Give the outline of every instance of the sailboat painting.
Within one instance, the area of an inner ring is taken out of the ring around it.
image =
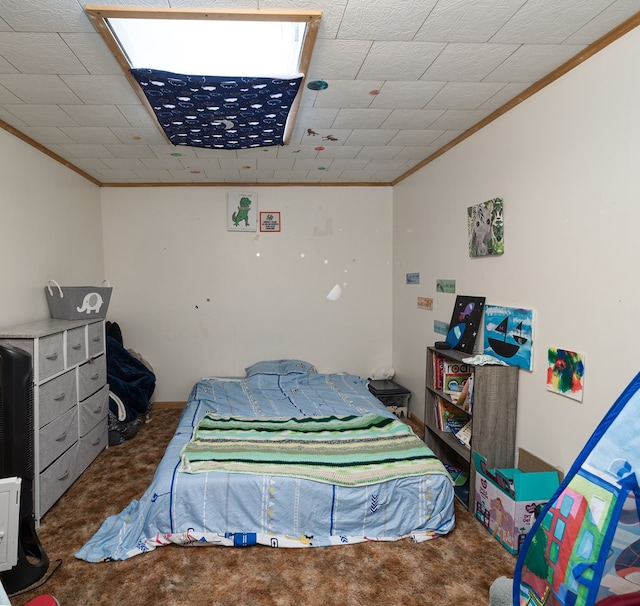
[[[495,357],[511,365],[518,366],[526,370],[532,371],[533,310],[491,305],[485,305],[484,337],[484,353]]]

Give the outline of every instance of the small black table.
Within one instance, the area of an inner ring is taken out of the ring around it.
[[[411,393],[408,389],[391,380],[386,379],[384,380],[370,380],[368,384],[368,390],[390,410],[399,417],[408,418],[409,410],[409,401]]]

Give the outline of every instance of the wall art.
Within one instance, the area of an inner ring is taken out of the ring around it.
[[[484,335],[484,353],[495,357],[511,365],[518,366],[526,370],[532,371],[533,321],[533,310],[491,305],[485,305]]]
[[[258,218],[258,201],[256,193],[238,192],[228,192],[228,216],[227,229],[230,231],[250,231],[254,232],[257,230]]]
[[[452,348],[467,353],[472,353],[478,332],[481,326],[485,297],[480,297],[457,295],[454,307],[446,338],[446,340]]]
[[[479,257],[491,255],[500,255],[504,253],[503,198],[496,198],[474,206],[470,206],[467,210],[468,240],[469,253],[470,257]]]
[[[581,402],[582,401],[584,380],[584,358],[583,354],[563,349],[555,348],[548,348],[547,390],[555,393],[560,394]]]

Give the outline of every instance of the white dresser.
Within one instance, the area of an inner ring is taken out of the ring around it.
[[[49,319],[0,329],[0,342],[9,344],[31,353],[33,362],[34,468],[34,499],[36,524],[108,444],[107,420],[109,399],[108,394],[104,320],[65,320]]]

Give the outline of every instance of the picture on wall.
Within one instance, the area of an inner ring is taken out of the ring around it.
[[[511,365],[518,366],[526,370],[532,371],[533,311],[527,309],[490,305],[485,305],[484,335],[484,353],[495,357]]]
[[[468,207],[467,212],[468,236],[469,253],[470,257],[479,257],[491,255],[502,255],[504,251],[503,198],[496,198],[474,206]]]
[[[556,348],[548,348],[547,390],[555,393],[560,394],[581,402],[582,401],[584,380],[584,358],[583,354],[567,350]]]
[[[482,315],[486,297],[464,296],[459,294],[456,298],[451,320],[446,336],[446,340],[452,348],[467,353],[472,353],[476,339],[482,320]]]
[[[227,227],[228,231],[257,231],[258,219],[258,202],[256,193],[236,192],[228,192],[228,218]]]

